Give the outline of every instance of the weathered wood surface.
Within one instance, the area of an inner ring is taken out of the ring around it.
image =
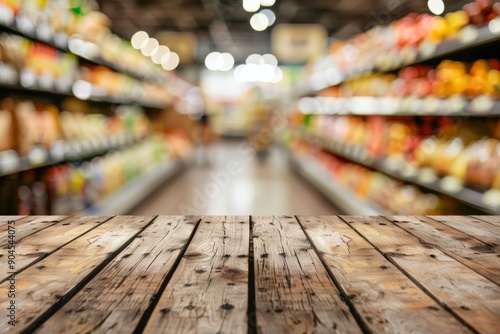
[[[103,222],[112,217],[72,217],[50,225],[54,228],[48,228],[38,229],[34,232],[23,238],[17,238],[16,255],[16,265],[15,272],[19,273],[28,266],[34,264],[42,258],[54,252],[58,249],[74,240],[83,234],[96,227]],[[0,284],[8,277],[7,273],[8,263],[3,260],[0,264]]]
[[[433,331],[437,333],[471,333],[469,329],[463,325],[417,286],[405,275],[343,221],[337,217],[298,217],[317,250],[321,255],[333,276],[335,277],[349,301],[357,311],[362,319],[364,326],[374,333],[421,333]]]
[[[403,229],[417,237],[423,242],[437,248],[446,254],[461,262],[469,267],[497,284],[500,284],[500,259],[494,247],[453,228],[426,217],[389,216],[388,219],[396,224]]]
[[[421,244],[417,238],[382,217],[349,217],[343,218],[377,249],[398,266],[405,273],[421,286],[443,305],[450,309],[472,328],[476,328],[480,333],[498,333],[500,304],[500,287],[459,262],[448,256],[438,249],[429,245]]]
[[[204,333],[449,333],[496,333],[500,325],[499,256],[499,217],[486,216],[470,217],[412,217],[408,216],[374,217],[337,216],[314,217],[271,216],[257,217],[210,216],[204,217],[167,216],[151,217],[39,217],[29,216],[16,219],[16,327],[9,326],[5,310],[0,323],[1,333]],[[0,240],[4,240],[0,260],[0,291],[0,305],[9,305],[7,275],[7,229],[4,225]]]
[[[473,218],[487,222],[494,225],[498,227],[500,227],[500,216],[473,216]]]
[[[427,216],[430,218],[448,226],[454,228],[475,238],[485,243],[494,246],[492,247],[498,246],[500,239],[500,226],[496,226],[487,222],[477,219],[471,217],[463,216]]]
[[[148,227],[125,249],[119,254],[96,276],[62,308],[40,327],[38,333],[93,333],[126,332],[137,326],[143,314],[150,304],[152,297],[160,293],[160,285],[168,274],[172,272],[173,266],[183,248],[187,243],[199,219],[198,218],[170,217],[159,217]]]
[[[221,216],[221,217],[204,217],[170,281],[158,302],[145,329],[145,333],[247,333],[248,279],[249,235],[249,217]]]
[[[32,266],[17,275],[17,290],[16,299],[18,300],[17,321],[15,328],[7,325],[8,318],[4,316],[0,320],[0,327],[5,333],[18,332],[29,329],[39,321],[43,320],[44,313],[48,312],[55,304],[65,302],[71,292],[79,290],[89,275],[95,271],[99,271],[104,262],[113,257],[113,253],[119,251],[129,241],[142,231],[145,226],[150,223],[153,217],[128,217],[122,216],[113,218],[68,244],[46,258],[38,262],[36,266]],[[8,302],[6,294],[0,294],[0,304],[4,305]],[[8,291],[8,280],[0,285],[0,290]]]
[[[361,333],[361,330],[349,310],[348,306],[342,299],[339,292],[335,286],[296,219],[292,217],[252,217],[254,258],[256,309],[257,328],[259,333]]]
[[[42,230],[62,221],[69,218],[68,216],[46,216],[32,217],[30,216],[16,220],[14,225],[15,229],[15,238],[17,243],[21,242],[22,239],[41,230]],[[4,248],[7,244],[7,235],[6,231],[8,227],[4,226],[0,235],[0,247]]]

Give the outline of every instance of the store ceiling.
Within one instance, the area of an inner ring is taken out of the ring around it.
[[[100,10],[111,18],[113,31],[125,38],[130,38],[137,30],[144,30],[153,36],[163,31],[192,32],[198,37],[197,59],[200,63],[208,53],[214,50],[231,52],[237,61],[245,58],[249,53],[265,53],[270,51],[270,35],[272,27],[263,32],[256,32],[250,27],[249,20],[252,14],[243,10],[242,0],[98,0]],[[271,8],[276,14],[277,18],[274,25],[282,23],[319,23],[325,27],[330,37],[345,38],[378,24],[383,24],[403,16],[410,12],[428,13],[427,1],[403,0],[278,0]],[[445,1],[448,10],[455,10],[471,0],[459,1]]]

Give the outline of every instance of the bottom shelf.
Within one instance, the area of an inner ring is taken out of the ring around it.
[[[100,201],[98,205],[90,209],[85,210],[82,214],[89,215],[116,215],[125,214],[129,212],[149,195],[166,181],[175,175],[185,164],[187,160],[176,160],[172,159],[150,168],[141,175],[137,177],[107,197]]]
[[[383,215],[387,213],[376,205],[368,202],[360,198],[350,190],[333,182],[325,169],[314,159],[295,156],[293,153],[289,152],[289,157],[292,164],[302,176],[304,176],[309,182],[329,199],[340,210],[345,214],[354,215]]]

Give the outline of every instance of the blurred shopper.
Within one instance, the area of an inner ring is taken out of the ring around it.
[[[198,121],[198,123],[195,129],[195,136],[198,149],[198,156],[197,160],[200,165],[210,165],[210,144],[215,141],[215,135],[211,125],[210,116],[206,111],[203,111]]]

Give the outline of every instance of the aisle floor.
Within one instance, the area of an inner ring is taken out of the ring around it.
[[[244,141],[230,140],[217,142],[207,149],[197,149],[190,167],[162,186],[130,213],[137,215],[164,214],[248,215],[292,214],[311,215],[324,215],[341,214],[338,210],[333,206],[307,182],[291,169],[287,160],[286,152],[275,146],[265,160],[259,161]]]

